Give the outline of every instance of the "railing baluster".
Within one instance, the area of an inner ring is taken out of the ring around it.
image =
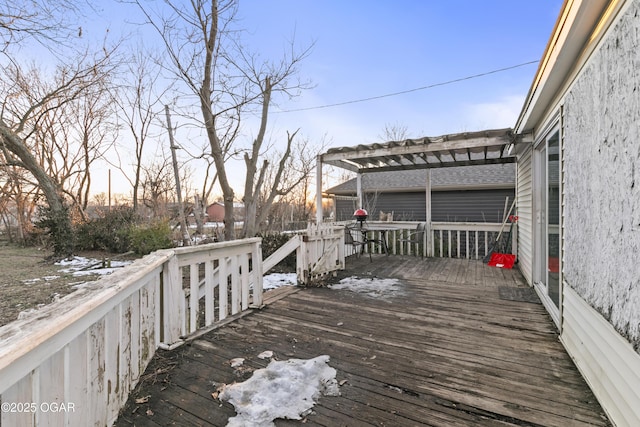
[[[206,326],[211,325],[215,320],[215,312],[214,283],[214,275],[213,260],[205,261],[205,322]]]
[[[224,257],[219,260],[219,266],[218,285],[219,293],[218,297],[219,305],[219,320],[223,320],[227,317],[228,313],[228,282],[227,263],[227,259]]]
[[[476,229],[475,234],[475,259],[477,260],[479,259],[478,248],[478,232]]]
[[[240,310],[240,291],[239,270],[238,255],[231,256],[231,300],[231,314],[237,314]]]
[[[485,235],[484,242],[484,252],[483,257],[487,255],[488,253],[488,231],[485,231],[484,234]]]
[[[249,282],[249,260],[247,254],[242,254],[240,262],[242,290],[241,289],[242,299],[242,310],[248,309],[249,305],[249,297],[250,293]]]
[[[189,333],[196,331],[198,329],[198,325],[199,297],[199,269],[199,265],[194,263],[190,265],[190,299],[189,304],[190,308],[189,323],[190,326],[188,332]]]
[[[470,258],[469,251],[469,230],[465,230],[465,241],[466,245],[465,254],[465,258],[468,259]]]

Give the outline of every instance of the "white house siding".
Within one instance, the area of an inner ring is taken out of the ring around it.
[[[561,340],[572,356],[576,364],[612,421],[619,427],[627,426],[635,427],[640,425],[640,358],[628,342],[617,333],[610,324],[580,297],[576,293],[572,288],[566,287],[563,298],[564,310],[564,325]]]
[[[566,95],[564,104],[565,168],[564,194],[565,198],[564,282],[606,319],[615,329],[632,344],[637,353],[640,347],[640,249],[640,0],[635,0],[629,7],[603,40],[601,45]]]
[[[533,226],[532,183],[532,150],[530,148],[518,158],[517,171],[517,188],[516,192],[517,202],[518,228],[518,267],[529,284],[533,283],[532,275],[533,267]]]

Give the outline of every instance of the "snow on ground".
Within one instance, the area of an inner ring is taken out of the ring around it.
[[[65,268],[59,271],[65,273],[70,273],[74,276],[101,275],[110,274],[116,270],[132,263],[132,261],[109,261],[107,266],[103,267],[103,261],[84,257],[74,256],[74,257],[62,260],[55,264],[65,267]]]
[[[297,278],[296,273],[274,273],[263,276],[263,289],[265,290],[274,289],[286,285],[297,285]]]
[[[30,279],[24,280],[21,281],[25,284],[34,284],[39,282],[42,280],[46,282],[52,281],[57,279],[61,276],[45,276],[41,278]]]
[[[75,256],[58,262],[54,265],[65,267],[58,271],[62,273],[69,273],[77,277],[93,275],[105,275],[110,274],[118,269],[127,266],[134,261],[119,261],[111,260],[108,266],[103,267],[103,261],[97,259]],[[297,285],[297,278],[295,273],[274,273],[263,276],[263,290],[276,289],[281,286],[290,285],[294,286]],[[43,280],[47,281],[59,278],[56,276],[49,276],[41,278],[33,279],[24,282],[33,283]]]
[[[59,261],[54,264],[63,267],[60,271],[62,273],[69,273],[75,277],[81,277],[95,275],[107,275],[112,273],[118,269],[126,266],[132,263],[134,261],[116,261],[112,260],[108,262],[107,266],[103,266],[103,261],[96,259],[76,256]],[[71,284],[74,288],[79,289],[87,285],[90,282],[79,282]]]
[[[397,279],[383,279],[374,277],[368,278],[362,278],[353,276],[342,279],[338,284],[330,285],[329,288],[338,290],[345,289],[354,292],[361,293],[374,298],[386,298],[404,294],[404,290],[401,281]]]
[[[281,361],[272,360],[266,368],[254,371],[252,377],[243,382],[224,386],[218,396],[220,400],[230,402],[235,408],[237,415],[229,419],[227,426],[232,427],[242,427],[246,426],[265,427],[275,426],[273,421],[278,418],[285,418],[298,420],[310,413],[312,408],[321,395],[328,396],[336,396],[340,395],[339,387],[336,378],[336,370],[328,365],[329,355],[323,355],[310,359],[292,359]]]

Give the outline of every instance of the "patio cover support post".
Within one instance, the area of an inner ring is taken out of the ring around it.
[[[316,164],[316,221],[319,226],[323,221],[322,191],[322,156],[318,154]]]
[[[426,216],[425,239],[425,248],[424,248],[427,257],[433,256],[431,249],[432,245],[431,244],[431,228],[432,230],[431,223],[432,219],[431,212],[432,208],[431,197],[431,169],[427,169],[426,180],[426,189],[425,193],[426,207]]]
[[[362,175],[359,171],[357,174],[356,182],[357,192],[357,199],[358,205],[355,209],[362,209],[364,208],[363,203],[362,180]]]

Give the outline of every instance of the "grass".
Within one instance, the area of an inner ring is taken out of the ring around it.
[[[57,298],[69,294],[75,290],[74,285],[98,279],[98,275],[92,276],[75,277],[69,273],[61,273],[60,270],[65,268],[55,264],[51,259],[52,251],[39,247],[25,247],[0,241],[0,327],[17,319],[21,311],[31,310],[50,303]],[[101,254],[80,254],[95,258],[101,256]]]

